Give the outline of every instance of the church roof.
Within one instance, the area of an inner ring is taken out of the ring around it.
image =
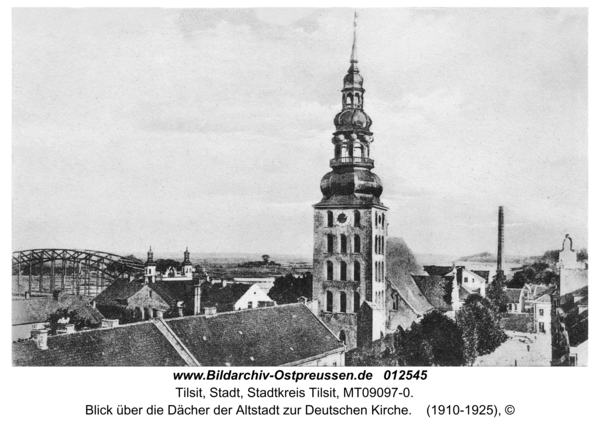
[[[413,276],[416,284],[430,304],[435,308],[441,311],[449,311],[453,309],[450,303],[452,278],[444,277],[435,275],[437,276]]]

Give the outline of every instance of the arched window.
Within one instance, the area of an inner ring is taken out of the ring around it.
[[[361,98],[360,94],[357,93],[355,96],[355,103],[357,107],[360,107],[360,102]]]
[[[360,280],[361,275],[360,264],[358,261],[355,261],[354,264],[354,281],[360,282],[361,278]]]
[[[329,312],[333,312],[333,295],[331,291],[327,291],[326,294],[326,311]]]
[[[395,310],[399,310],[399,294],[395,291],[393,291],[392,294],[392,309]]]
[[[349,157],[349,149],[347,144],[342,144],[341,147],[341,157]]]
[[[339,340],[344,343],[346,343],[346,335],[344,330],[341,330],[339,334]]]
[[[347,303],[346,293],[342,291],[341,293],[340,291],[340,312],[345,313],[346,311],[346,301]]]
[[[353,101],[353,97],[352,94],[348,94],[346,98],[346,105],[348,106],[352,106]]]
[[[326,264],[326,276],[327,280],[333,280],[333,264],[331,261],[327,261]]]
[[[386,223],[385,222],[385,213],[383,213],[382,216],[382,224]]]
[[[375,265],[375,275],[374,273],[375,277],[375,281],[377,282],[379,281],[378,276],[378,263],[376,260]]]
[[[353,148],[353,157],[358,158],[362,158],[363,156],[363,145],[360,143],[354,143]]]
[[[334,219],[333,212],[329,211],[327,211],[327,226],[329,227],[333,227],[334,225]]]
[[[380,253],[383,254],[385,253],[385,245],[384,238],[382,235],[381,240],[381,248]]]
[[[327,252],[329,253],[333,253],[334,249],[334,237],[332,234],[328,234],[327,237]]]
[[[340,240],[341,253],[347,253],[347,239],[346,235],[341,235]]]
[[[354,226],[356,227],[360,227],[360,222],[361,216],[359,211],[357,210],[355,210],[354,213]]]
[[[354,253],[360,253],[361,249],[360,235],[354,235]]]
[[[358,312],[360,308],[360,296],[359,292],[354,291],[354,312]]]
[[[347,279],[347,264],[343,261],[341,262],[340,263],[340,280],[342,281],[346,281]]]

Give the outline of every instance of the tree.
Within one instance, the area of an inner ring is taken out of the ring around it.
[[[503,273],[499,272],[494,279],[486,291],[486,296],[495,307],[497,311],[502,313],[507,311],[508,298],[505,291],[506,283],[506,279]]]
[[[588,260],[588,253],[586,248],[582,248],[577,254],[577,261],[582,262],[587,262]]]
[[[160,259],[156,260],[156,268],[157,272],[159,272],[163,274],[166,273],[169,268],[172,267],[176,270],[180,268],[181,264],[179,261],[171,259]]]
[[[500,315],[495,305],[489,300],[477,294],[472,294],[467,299],[457,314],[457,323],[462,333],[465,346],[465,357],[468,364],[472,365],[476,357],[491,353],[501,345],[508,337],[501,328],[500,323]]]
[[[262,258],[265,265],[269,264],[269,262],[270,256],[266,254],[262,255]]]
[[[61,308],[56,311],[50,315],[48,320],[50,324],[50,333],[55,335],[57,330],[61,324],[74,324],[77,331],[81,330],[85,328],[94,328],[98,326],[98,324],[94,324],[89,318],[83,318],[79,316],[75,310],[70,310],[70,311],[66,308]]]
[[[432,311],[424,316],[420,323],[412,326],[399,341],[398,360],[401,365],[425,366],[429,365],[450,366],[458,366],[467,364],[464,354],[464,343],[461,331],[454,321],[438,311]]]
[[[303,296],[310,300],[312,297],[312,273],[307,273],[299,277],[296,277],[291,274],[284,276],[277,277],[274,282],[274,286],[269,291],[268,296],[278,304],[282,304],[297,303],[299,297]]]

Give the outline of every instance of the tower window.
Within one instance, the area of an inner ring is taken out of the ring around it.
[[[399,310],[399,297],[398,293],[394,291],[392,294],[392,309],[395,310]]]
[[[381,237],[380,238],[381,247],[380,254],[384,254],[385,252],[385,245],[384,238],[383,236]]]
[[[344,343],[346,343],[346,335],[344,330],[341,330],[339,334],[339,340]],[[335,362],[333,365],[335,366]]]
[[[358,312],[360,308],[360,296],[359,292],[354,291],[354,312]]]
[[[360,282],[361,270],[360,263],[357,261],[355,261],[354,264],[354,281]]]
[[[360,222],[361,216],[359,211],[357,210],[355,210],[354,213],[354,226],[356,227],[360,227]]]
[[[334,237],[332,234],[328,234],[327,237],[327,252],[329,253],[333,253],[334,249]]]
[[[360,253],[361,249],[361,245],[360,236],[358,235],[354,235],[354,253]]]
[[[346,235],[341,235],[340,239],[341,253],[347,253],[347,239]]]
[[[329,227],[333,227],[334,225],[334,219],[333,212],[329,211],[327,213],[327,226]]]
[[[333,280],[333,264],[331,261],[327,261],[326,264],[326,274],[327,280]]]
[[[341,293],[340,291],[340,312],[345,313],[346,311],[346,301],[347,303],[346,293],[342,291]]]
[[[326,294],[326,311],[329,312],[333,312],[333,295],[331,291],[327,291]]]
[[[343,261],[341,262],[340,263],[340,280],[345,281],[347,280],[347,264]]]

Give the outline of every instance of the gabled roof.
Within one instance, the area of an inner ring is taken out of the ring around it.
[[[489,283],[490,270],[472,270],[471,272],[479,276],[485,280],[487,284],[488,283]]]
[[[234,305],[241,297],[245,295],[254,284],[246,284],[232,283],[234,284],[229,284],[223,287],[219,284],[214,285],[208,292],[208,297],[201,302],[205,306],[216,306],[219,311],[232,310]]]
[[[274,366],[294,363],[329,352],[344,351],[344,345],[317,318],[304,304],[288,304],[272,307],[221,313],[213,316],[194,316],[170,319],[165,321],[202,366]]]
[[[156,282],[148,284],[150,288],[154,290],[165,302],[171,306],[173,306],[179,301],[187,302],[189,305],[194,297],[194,286],[199,283],[199,278],[193,278],[195,279],[176,281],[165,281],[157,280]]]
[[[107,306],[122,306],[126,305],[126,300],[142,289],[146,284],[140,279],[135,279],[131,281],[125,278],[116,280],[111,285],[104,290],[94,299],[98,305]]]
[[[514,289],[508,288],[504,291],[508,299],[508,303],[521,303],[521,289]]]
[[[387,282],[406,302],[417,314],[423,314],[433,309],[433,307],[429,302],[415,283],[412,275],[425,275],[424,269],[418,263],[411,250],[401,238],[389,238],[386,250],[387,263],[386,268],[386,274]]]
[[[13,325],[28,324],[45,322],[49,320],[49,316],[60,309],[65,309],[76,312],[79,318],[89,320],[91,324],[98,324],[104,317],[100,312],[89,304],[87,297],[80,295],[75,295],[61,294],[57,300],[51,297],[45,297],[16,300],[13,300],[12,321]]]
[[[449,311],[453,309],[449,302],[451,296],[449,287],[454,279],[437,275],[435,276],[413,276],[415,282],[417,286],[431,305],[435,308],[442,311]]]
[[[152,322],[143,322],[112,328],[98,329],[48,337],[48,350],[39,350],[33,341],[29,340],[13,344],[13,364],[19,366],[182,366],[187,365],[185,361],[166,338]]]

